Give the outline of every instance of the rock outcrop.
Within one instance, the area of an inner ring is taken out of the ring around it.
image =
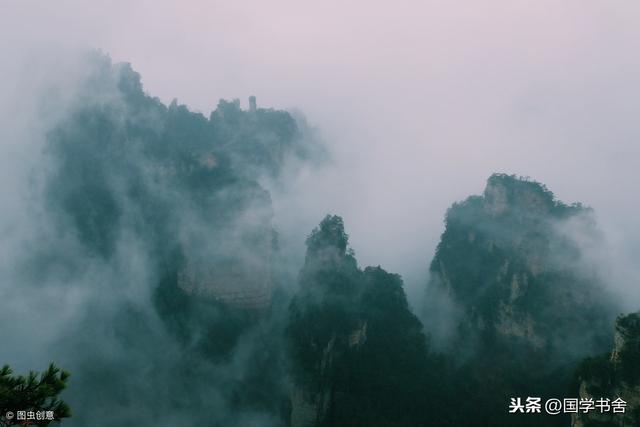
[[[182,240],[181,245],[185,259],[177,275],[177,286],[189,295],[199,298],[214,300],[237,308],[258,311],[265,310],[270,307],[274,285],[274,264],[277,251],[271,217],[270,204],[266,201],[255,210],[262,213],[249,220],[232,221],[224,227],[224,231],[215,230],[208,236],[201,236],[193,233]],[[225,242],[221,246],[213,242]]]
[[[187,260],[187,266],[178,273],[178,286],[188,294],[203,298],[211,298],[215,300],[234,307],[253,310],[264,310],[270,305],[272,289],[271,269],[269,264],[270,258],[266,258],[257,264],[245,263],[236,260],[225,263],[217,262],[197,267]]]
[[[215,300],[239,308],[262,309],[269,306],[273,287],[272,271],[274,243],[271,196],[262,183],[267,179],[277,181],[288,159],[314,162],[323,150],[315,139],[307,137],[310,132],[303,119],[297,119],[287,112],[266,108],[257,109],[252,96],[250,111],[242,111],[238,102],[221,100],[208,118],[175,101],[167,106],[144,92],[140,75],[127,64],[111,64],[110,59],[97,54],[88,65],[89,74],[78,99],[78,105],[70,106],[70,113],[48,135],[48,150],[52,163],[52,172],[48,178],[46,191],[51,211],[64,225],[68,224],[86,251],[107,260],[120,256],[133,241],[143,249],[161,277],[167,269],[177,274],[177,287],[193,297]]]
[[[640,425],[640,312],[626,315],[619,316],[615,323],[613,349],[610,354],[585,360],[579,368],[577,373],[578,381],[578,391],[580,399],[592,399],[596,401],[600,399],[606,399],[610,402],[619,401],[618,408],[624,408],[624,412],[620,409],[615,413],[612,406],[601,410],[597,408],[586,413],[582,412],[572,415],[572,427],[597,427],[601,426],[616,427],[636,426]]]
[[[435,396],[442,390],[434,386],[436,376],[443,373],[428,351],[427,342],[419,320],[410,312],[399,276],[388,273],[378,266],[360,270],[353,255],[347,246],[348,240],[340,217],[327,216],[307,240],[307,254],[305,264],[300,274],[300,288],[291,303],[288,330],[292,366],[291,427],[345,426],[393,426],[437,424],[442,411]]]
[[[598,231],[590,219],[591,211],[579,205],[566,205],[556,200],[551,192],[542,185],[529,180],[506,175],[494,175],[489,178],[483,195],[470,197],[463,202],[454,204],[447,213],[445,230],[431,266],[430,291],[446,295],[459,310],[458,328],[468,342],[469,334],[491,336],[496,339],[517,342],[535,349],[551,349],[564,353],[567,344],[587,352],[601,350],[608,336],[607,320],[611,318],[611,305],[596,271],[587,265],[583,256],[583,249],[573,235],[589,236],[596,243],[598,239]],[[593,334],[579,333],[582,328],[588,328]],[[431,297],[430,302],[439,300]]]
[[[43,278],[55,271],[55,277],[73,288],[87,285],[88,308],[78,311],[78,318],[97,327],[88,334],[80,321],[60,346],[67,354],[78,353],[73,370],[79,380],[74,392],[84,410],[73,416],[77,425],[93,425],[99,421],[90,415],[102,414],[100,425],[140,424],[140,415],[129,410],[134,406],[158,409],[144,416],[146,425],[262,425],[281,418],[287,401],[282,344],[286,297],[278,288],[284,269],[273,268],[279,255],[272,220],[272,203],[264,182],[283,187],[282,173],[286,162],[287,178],[295,165],[317,161],[322,149],[300,115],[267,108],[240,109],[239,103],[222,100],[208,117],[174,101],[169,106],[144,92],[140,76],[127,64],[112,64],[108,56],[95,52],[80,67],[77,84],[63,88],[68,100],[53,129],[47,129],[46,160],[37,192],[42,211],[57,238],[44,239],[62,246],[34,250],[34,268]],[[101,350],[116,349],[121,358]],[[141,370],[155,375],[129,375]]]
[[[489,177],[484,193],[454,204],[447,212],[445,229],[430,268],[431,275],[424,318],[428,329],[432,328],[437,343],[461,365],[466,377],[463,385],[474,399],[479,393],[487,397],[476,416],[463,422],[487,425],[511,425],[515,417],[507,418],[504,403],[517,396],[557,397],[566,395],[572,371],[583,357],[605,351],[612,338],[608,327],[616,310],[587,254],[590,245],[598,246],[600,237],[590,210],[579,205],[567,205],[557,200],[544,185],[524,178],[499,174]],[[567,425],[568,415],[546,419],[525,418],[515,421],[520,425]]]

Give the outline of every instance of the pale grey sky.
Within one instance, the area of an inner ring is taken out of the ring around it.
[[[300,108],[332,147],[336,164],[322,171],[302,174],[288,196],[277,200],[281,227],[308,231],[327,211],[343,215],[361,263],[380,264],[407,277],[415,289],[425,272],[442,229],[442,217],[450,203],[482,190],[487,175],[497,171],[527,175],[543,182],[565,202],[580,201],[595,208],[616,252],[624,259],[626,287],[634,285],[640,237],[637,194],[640,147],[640,55],[640,3],[636,1],[549,0],[423,1],[182,1],[121,0],[109,1],[4,0],[0,4],[0,65],[6,90],[0,111],[11,114],[16,94],[20,97],[34,72],[42,79],[58,76],[37,64],[42,55],[51,63],[67,60],[76,48],[100,48],[117,61],[128,61],[141,73],[146,90],[166,102],[174,98],[207,115],[220,98],[257,96],[259,105],[280,108]],[[2,141],[7,147],[21,142],[15,131],[15,138]]]

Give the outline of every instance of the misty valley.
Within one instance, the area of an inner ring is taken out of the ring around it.
[[[350,244],[348,220],[330,210],[292,244],[276,227],[274,201],[302,169],[322,169],[334,156],[302,114],[262,107],[253,96],[246,109],[237,101],[221,100],[208,117],[174,101],[167,105],[143,91],[140,75],[125,63],[114,63],[103,53],[92,52],[85,57],[77,91],[59,110],[43,141],[42,166],[34,171],[30,194],[24,194],[29,235],[10,246],[12,266],[7,294],[40,295],[56,307],[45,313],[29,313],[29,299],[24,299],[25,312],[0,326],[7,335],[31,325],[35,340],[47,340],[47,354],[32,354],[17,368],[0,347],[0,393],[0,425],[125,426],[288,427],[541,426],[605,427],[640,426],[640,314],[628,313],[597,265],[605,236],[591,207],[561,202],[548,187],[530,178],[497,172],[488,177],[483,192],[456,202],[453,196],[435,252],[423,254],[422,299],[409,301],[401,275],[382,266],[362,266]],[[555,398],[564,406],[553,416],[546,404]],[[424,171],[430,185],[439,186],[439,179]],[[12,354],[28,354],[30,349],[11,349]]]

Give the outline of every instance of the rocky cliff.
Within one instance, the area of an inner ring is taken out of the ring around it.
[[[440,422],[443,409],[438,407],[441,388],[437,384],[436,376],[443,373],[438,361],[430,354],[421,323],[410,311],[399,276],[388,273],[379,267],[358,268],[354,255],[348,248],[348,240],[341,218],[328,215],[308,239],[306,262],[300,274],[299,289],[290,306],[288,332],[293,386],[291,396],[291,426],[298,427],[350,425],[355,426],[409,426]]]
[[[444,231],[432,263],[425,318],[443,349],[467,371],[466,387],[483,395],[484,403],[475,418],[486,425],[500,425],[514,421],[513,417],[504,419],[505,403],[510,397],[523,396],[556,397],[565,396],[573,367],[582,357],[604,351],[612,340],[608,325],[615,312],[614,304],[605,289],[588,253],[601,240],[590,210],[578,204],[568,205],[561,202],[542,184],[515,176],[496,174],[489,178],[483,194],[453,205],[447,212]],[[529,419],[518,420],[519,425],[561,425],[569,420]],[[442,323],[448,324],[447,329],[437,327]]]
[[[610,318],[611,306],[596,269],[586,263],[582,243],[586,240],[597,246],[599,234],[589,210],[579,205],[568,206],[556,200],[551,192],[542,185],[529,180],[506,175],[492,175],[482,196],[472,196],[463,202],[454,204],[446,214],[446,228],[431,265],[431,291],[446,295],[459,310],[460,314],[456,328],[466,335],[477,334],[519,342],[535,349],[553,349],[559,347],[563,353],[568,343],[587,352],[601,348],[607,339],[606,321]],[[590,329],[590,334],[578,333],[582,327]]]
[[[577,388],[580,399],[591,399],[595,402],[601,399],[607,399],[610,404],[601,408],[596,408],[586,413],[582,412],[572,415],[572,427],[612,427],[635,426],[640,425],[640,312],[627,315],[621,315],[616,319],[614,331],[614,343],[612,352],[599,357],[586,359],[577,370]],[[612,403],[618,399],[623,401],[624,412],[614,412]]]
[[[284,403],[282,326],[284,313],[282,291],[278,289],[274,265],[278,252],[271,197],[264,183],[283,185],[280,178],[286,165],[315,161],[320,150],[303,120],[284,111],[256,107],[251,112],[241,108],[239,102],[221,100],[209,116],[193,111],[175,101],[168,105],[144,92],[141,77],[127,64],[112,64],[109,58],[96,52],[87,58],[85,78],[77,83],[78,93],[47,136],[47,167],[43,190],[46,200],[44,209],[54,222],[53,228],[73,249],[64,254],[41,255],[40,264],[65,271],[65,280],[74,281],[70,272],[103,271],[95,266],[111,266],[114,273],[100,278],[104,294],[126,300],[117,308],[120,328],[113,338],[115,347],[127,348],[133,364],[142,359],[146,370],[171,373],[164,407],[204,407],[193,414],[208,425],[247,425],[235,414],[260,414],[278,419]],[[80,378],[106,378],[80,394],[99,413],[105,408],[102,396],[119,396],[119,403],[157,401],[155,393],[137,396],[138,389],[157,390],[156,386],[122,387],[125,382],[138,380],[98,353],[76,371]],[[211,415],[212,403],[202,396],[217,395],[215,406],[224,410]],[[164,349],[179,349],[168,364]],[[79,419],[79,425],[91,425],[91,419]],[[153,324],[154,335],[143,328]],[[129,373],[139,368],[126,364]],[[124,424],[110,418],[110,425]],[[111,331],[114,325],[99,325]]]
[[[112,64],[108,57],[96,53],[90,58],[86,80],[80,87],[78,100],[69,107],[70,112],[48,135],[48,153],[53,165],[46,190],[51,212],[58,217],[61,225],[68,225],[88,252],[107,261],[122,255],[132,240],[145,249],[149,263],[155,263],[160,276],[167,270],[177,270],[177,287],[190,295],[212,299],[238,307],[265,309],[270,305],[273,284],[272,269],[275,245],[270,195],[260,182],[264,179],[277,180],[287,160],[310,161],[321,151],[304,122],[283,111],[256,107],[252,111],[241,110],[239,101],[220,101],[208,118],[174,101],[168,106],[144,93],[140,76],[127,64]]]

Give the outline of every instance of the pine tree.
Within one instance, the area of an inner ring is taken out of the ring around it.
[[[11,368],[7,364],[0,369],[0,426],[5,427],[19,425],[48,426],[53,420],[58,421],[71,416],[70,407],[57,397],[66,387],[69,373],[57,367],[52,363],[46,370],[41,373],[32,371],[26,376],[14,376]],[[24,411],[28,413],[39,414],[37,419],[18,420],[18,411]]]

